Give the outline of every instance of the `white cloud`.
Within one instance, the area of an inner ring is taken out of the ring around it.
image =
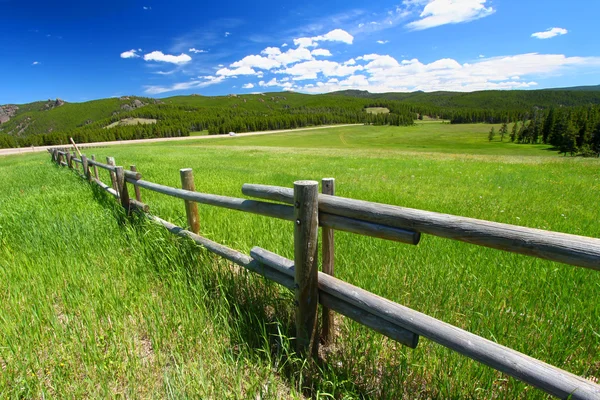
[[[340,29],[335,29],[323,35],[311,37],[303,37],[294,39],[294,44],[299,47],[314,47],[318,46],[318,42],[323,41],[329,41],[342,42],[348,44],[352,44],[354,37],[350,34],[344,30]]]
[[[290,81],[282,82],[283,81],[278,82],[276,78],[272,78],[269,82],[261,81],[257,84],[262,87],[281,87],[286,89],[290,89],[294,86],[293,85]]]
[[[38,65],[41,63],[37,61],[34,61],[32,64],[33,66]]]
[[[153,9],[149,6],[143,6],[143,9],[146,10],[150,10]]]
[[[259,56],[261,55],[249,55],[238,61],[231,64],[230,67],[238,68],[243,67],[253,67],[268,70],[279,67],[281,63],[277,61],[270,58]],[[268,48],[262,51],[270,49],[277,49],[275,48]]]
[[[354,66],[344,65],[336,62],[325,60],[313,60],[296,64],[283,70],[275,71],[276,73],[289,75],[293,76],[293,80],[304,80],[317,79],[319,73],[327,77],[334,76],[346,76],[351,75],[355,72],[363,69],[363,66]]]
[[[224,36],[227,37],[232,34],[229,32],[225,32]]]
[[[305,86],[299,90],[316,93],[354,88],[376,92],[399,91],[407,92],[419,90],[428,91],[446,90],[451,91],[470,91],[492,89],[511,89],[536,87],[537,83],[531,78],[560,74],[566,70],[600,67],[600,57],[568,57],[558,54],[547,54],[530,53],[517,55],[489,58],[470,63],[461,64],[454,59],[441,59],[425,65],[416,59],[399,61],[388,55],[371,54],[362,56],[362,60],[369,61],[360,74],[354,74],[339,82],[330,82],[312,87]]]
[[[341,29],[335,29],[322,36],[313,37],[312,39],[316,41],[337,41],[342,42],[348,44],[352,44],[354,39],[352,35],[345,31]]]
[[[481,58],[485,58],[485,55],[481,54],[477,57]]]
[[[271,56],[269,57],[283,65],[287,65],[301,61],[312,60],[313,57],[309,49],[302,47],[295,49],[290,49],[283,53]]]
[[[357,27],[360,29],[361,28],[366,24],[362,23],[359,23]]]
[[[219,76],[230,77],[242,75],[256,75],[257,73],[255,70],[247,66],[243,66],[235,69],[223,68],[220,69],[215,73]]]
[[[377,40],[377,43],[380,44],[385,44],[389,42],[388,40]]]
[[[286,47],[289,45],[286,43],[284,43],[280,46],[282,47]]]
[[[164,62],[176,64],[184,64],[192,60],[189,55],[183,53],[178,56],[172,55],[164,54],[160,51],[154,51],[145,55],[144,56],[144,61],[151,61]]]
[[[555,27],[542,32],[537,32],[532,34],[531,37],[537,38],[540,39],[547,39],[552,38],[559,35],[564,35],[568,33],[567,29]]]
[[[133,49],[131,50],[120,53],[120,57],[125,59],[130,58],[135,58],[140,57],[137,53],[138,50]]]
[[[331,52],[329,50],[325,49],[315,49],[311,51],[311,54],[314,56],[323,56],[327,57],[332,56]]]
[[[318,44],[311,38],[307,37],[303,37],[301,38],[297,38],[293,39],[295,45],[299,47],[316,47]]]
[[[416,1],[410,1],[403,3],[406,5],[419,7],[424,5],[422,12],[420,14],[421,19],[411,22],[406,25],[409,29],[421,30],[448,24],[453,24],[466,22],[489,16],[495,12],[495,8],[485,6],[488,0],[418,0]]]
[[[168,92],[177,91],[187,90],[197,88],[201,88],[220,83],[227,78],[224,77],[206,76],[201,79],[178,83],[166,87],[160,86],[145,86],[145,93],[154,95]]]
[[[189,52],[197,54],[202,53],[206,53],[207,51],[205,50],[193,48],[189,48]]]
[[[243,89],[251,89],[255,87],[255,85],[251,83],[247,83],[242,86]]]

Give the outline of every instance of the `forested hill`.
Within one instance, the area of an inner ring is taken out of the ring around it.
[[[208,97],[196,95],[171,97],[162,99],[128,96],[77,103],[69,103],[58,99],[19,105],[0,105],[0,147],[15,147],[66,144],[70,136],[80,143],[89,142],[159,137],[186,136],[195,131],[206,131],[210,134],[296,128],[300,127],[342,123],[360,123],[386,125],[411,125],[415,119],[425,116],[450,120],[454,123],[487,122],[491,123],[519,121],[542,110],[554,108],[574,108],[600,104],[600,91],[558,89],[529,91],[486,91],[467,93],[445,92],[384,93],[376,94],[355,90],[319,95],[312,95],[288,92]],[[377,107],[390,112],[368,113],[370,107]]]
[[[459,92],[434,92],[428,93],[422,92],[400,93],[371,93],[366,91],[350,90],[331,93],[330,96],[345,96],[357,98],[377,100],[397,100],[406,103],[428,107],[437,107],[447,109],[492,109],[496,110],[503,109],[528,109],[534,107],[546,108],[553,107],[572,107],[593,104],[600,104],[600,86],[579,87],[558,89],[495,91]]]

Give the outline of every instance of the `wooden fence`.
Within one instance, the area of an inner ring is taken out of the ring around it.
[[[323,193],[319,194],[317,181],[296,181],[293,188],[246,184],[241,188],[244,195],[274,202],[252,200],[195,192],[192,169],[180,169],[182,189],[145,181],[133,165],[127,171],[108,156],[106,164],[80,154],[79,158],[65,149],[50,149],[52,160],[62,166],[81,171],[79,175],[96,184],[119,200],[128,213],[135,210],[177,235],[189,238],[209,251],[278,283],[295,292],[296,314],[296,346],[299,353],[309,357],[317,350],[319,335],[317,328],[318,303],[322,305],[322,339],[331,340],[333,323],[331,313],[335,311],[411,348],[417,348],[419,335],[560,398],[585,399],[600,399],[600,385],[414,310],[378,296],[334,277],[334,231],[338,230],[416,245],[423,233],[592,269],[600,270],[600,239],[572,235],[352,199],[335,196],[333,178],[323,179]],[[226,208],[291,221],[294,225],[294,261],[284,258],[265,249],[255,247],[246,255],[200,236],[197,203]],[[142,202],[139,187],[184,200],[189,231],[148,213],[148,206]],[[324,229],[322,246],[323,272],[318,272],[318,227]],[[99,179],[98,168],[110,171],[111,185],[105,184]],[[135,198],[130,197],[128,185],[135,189]]]

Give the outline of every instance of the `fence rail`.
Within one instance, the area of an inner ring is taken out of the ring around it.
[[[419,335],[560,398],[585,399],[600,399],[600,385],[419,312],[386,299],[333,277],[334,245],[334,231],[339,230],[416,245],[424,233],[583,267],[600,270],[600,243],[598,239],[522,227],[456,216],[338,197],[334,195],[332,178],[324,180],[324,194],[318,194],[318,183],[314,181],[297,181],[292,189],[273,186],[243,184],[242,191],[245,195],[278,203],[252,200],[195,192],[191,168],[180,170],[182,189],[162,185],[144,180],[134,165],[129,172],[116,165],[113,158],[107,158],[107,165],[81,155],[79,159],[68,152],[50,148],[53,162],[72,169],[83,165],[83,177],[99,186],[121,202],[126,209],[142,212],[151,220],[177,235],[188,238],[215,254],[294,291],[296,299],[296,343],[299,354],[315,353],[319,342],[316,330],[317,302],[324,307],[322,335],[329,341],[334,321],[328,314],[334,310],[410,348],[417,348]],[[197,203],[215,206],[294,222],[294,260],[289,260],[262,248],[254,247],[249,256],[200,236]],[[141,201],[139,187],[184,200],[190,231],[148,213],[149,207]],[[318,226],[323,228],[323,273],[317,270],[317,248]],[[96,168],[92,177],[90,167],[106,169],[110,173],[112,186],[103,183],[98,177]],[[135,200],[129,197],[127,184],[133,185],[136,190]]]

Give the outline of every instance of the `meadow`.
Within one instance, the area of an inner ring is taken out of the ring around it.
[[[273,398],[546,398],[546,394],[422,338],[416,350],[405,348],[341,316],[335,344],[322,350],[322,360],[310,368],[294,356],[289,340],[293,333],[292,294],[254,275],[237,269],[138,217],[128,221],[114,201],[78,178],[72,171],[52,165],[47,154],[0,157],[0,280],[5,284],[0,292],[0,397]],[[197,191],[241,197],[242,183],[259,183],[291,187],[295,180],[335,177],[337,194],[342,196],[600,238],[597,196],[600,187],[599,160],[559,156],[545,145],[524,145],[486,140],[490,125],[457,125],[426,123],[411,127],[360,126],[249,137],[97,148],[96,157],[114,156],[118,165],[135,164],[148,181],[179,187],[179,168],[193,167]],[[336,236],[336,277],[591,380],[600,377],[600,278],[598,272],[424,235],[418,247],[338,232]],[[293,226],[287,222],[200,205],[201,233],[209,238],[244,252],[257,245],[293,259]],[[142,197],[156,215],[183,226],[186,220],[182,201],[142,190]]]

